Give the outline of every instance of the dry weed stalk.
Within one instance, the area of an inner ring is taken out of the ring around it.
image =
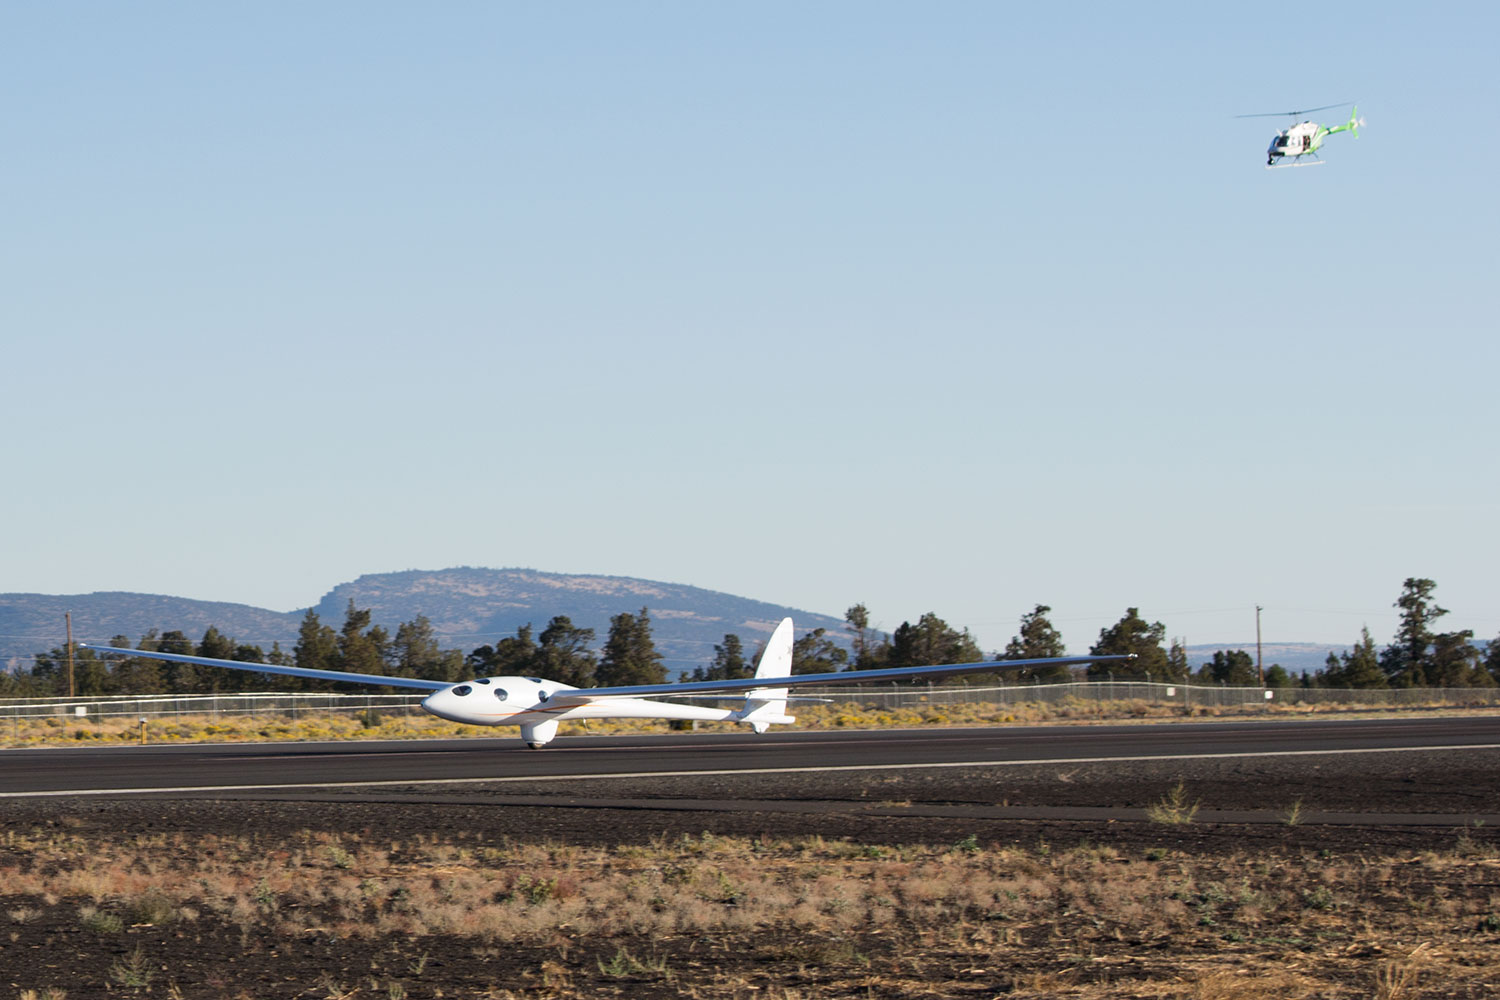
[[[1430,958],[1431,942],[1426,942],[1400,958],[1383,961],[1378,964],[1375,971],[1375,1000],[1403,1000],[1415,996],[1420,971]]]
[[[1200,807],[1200,801],[1188,802],[1184,782],[1180,780],[1160,801],[1146,808],[1146,815],[1151,822],[1171,825],[1192,823]]]

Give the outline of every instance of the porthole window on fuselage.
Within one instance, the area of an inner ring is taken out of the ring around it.
[[[452,689],[454,695],[459,696],[465,696],[471,693],[472,689],[469,685],[461,685]]]
[[[487,685],[491,684],[491,679],[487,678],[478,678],[473,682],[482,685]]]
[[[501,701],[507,700],[508,694],[506,690],[501,688],[496,688],[494,693],[497,699]]]

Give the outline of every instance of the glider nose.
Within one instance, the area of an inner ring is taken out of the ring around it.
[[[462,713],[458,703],[463,695],[468,695],[471,691],[468,685],[459,685],[452,688],[441,689],[432,693],[421,701],[421,707],[431,714],[449,721],[460,722],[466,721],[466,716]]]

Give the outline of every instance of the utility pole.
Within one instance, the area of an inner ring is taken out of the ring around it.
[[[1257,658],[1257,669],[1260,686],[1264,687],[1264,673],[1262,663],[1261,617],[1262,606],[1256,605]]]
[[[65,620],[67,640],[68,675],[68,694],[69,698],[75,697],[74,671],[74,648],[71,625],[71,612],[65,612]]]

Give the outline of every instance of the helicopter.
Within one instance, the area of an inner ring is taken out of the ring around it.
[[[1357,114],[1357,106],[1346,102],[1303,110],[1285,112],[1234,116],[1240,118],[1289,116],[1295,118],[1318,111],[1351,105],[1351,117],[1347,123],[1326,128],[1310,120],[1304,120],[1281,131],[1274,137],[1267,151],[1267,169],[1322,165],[1323,161],[1317,158],[1316,153],[1327,136],[1348,130],[1358,139],[1358,128],[1366,123]],[[1303,156],[1313,156],[1311,161],[1299,162]],[[1276,162],[1289,158],[1290,162]]]

